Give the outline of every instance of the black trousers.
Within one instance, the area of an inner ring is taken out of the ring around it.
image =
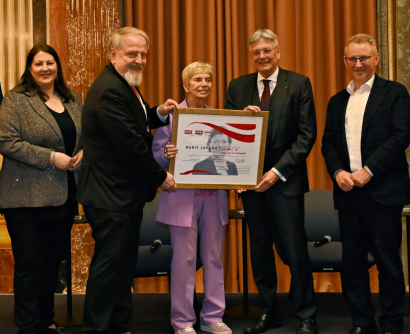
[[[95,249],[91,263],[85,298],[83,325],[83,332],[92,333],[123,333],[131,330],[130,323],[132,308],[132,301],[131,286],[138,255],[139,233],[142,217],[142,207],[139,213],[132,214],[119,212],[114,212],[84,205],[84,210],[92,229],[92,234],[95,241]]]
[[[241,194],[250,234],[250,243],[252,267],[255,281],[258,288],[261,300],[261,312],[268,314],[274,314],[279,312],[276,293],[277,287],[277,279],[275,263],[275,255],[272,247],[274,242],[279,255],[285,263],[289,265],[291,274],[291,285],[296,315],[301,319],[313,316],[316,311],[316,305],[310,261],[308,253],[306,235],[304,227],[304,195],[290,196],[285,195],[273,186],[263,193],[258,193],[254,191],[247,191]]]
[[[15,322],[19,330],[19,334],[32,334],[53,324],[54,295],[58,278],[59,265],[66,254],[69,243],[69,237],[74,217],[63,218],[34,222],[24,222],[8,220],[6,215],[7,228],[10,235],[15,263],[14,284],[15,306],[14,312]]]
[[[401,213],[403,206],[388,206],[377,202],[361,188],[354,188],[349,194],[350,198],[349,203],[343,210],[339,210],[339,217],[341,236],[343,247],[342,269],[343,279],[343,288],[351,304],[354,326],[371,327],[375,324],[375,310],[370,299],[370,288],[367,253],[369,252],[374,256],[379,274],[379,293],[382,309],[382,314],[379,318],[381,330],[389,332],[399,332],[403,326],[403,312],[405,305],[405,287],[403,269],[399,253],[402,237]]]

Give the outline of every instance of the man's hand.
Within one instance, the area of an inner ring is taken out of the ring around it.
[[[361,188],[365,185],[370,181],[372,177],[370,173],[368,172],[366,168],[361,168],[361,169],[353,173],[352,174],[352,178],[355,185]]]
[[[355,185],[352,174],[347,172],[343,170],[341,170],[336,174],[335,178],[338,184],[339,188],[346,192],[352,190]]]
[[[165,147],[165,157],[169,160],[175,157],[178,152],[178,148],[174,145],[172,145],[169,141]]]
[[[165,180],[160,187],[161,187],[161,189],[168,192],[168,193],[177,191],[176,190],[176,186],[175,181],[173,175],[167,172],[167,176]]]
[[[175,109],[179,109],[179,104],[175,101],[171,99],[169,99],[165,101],[165,103],[160,106],[157,110],[160,115],[164,116],[168,115],[174,111]]]
[[[251,111],[253,111],[255,113],[259,113],[261,110],[259,106],[248,105],[248,106],[244,108],[244,110]]]
[[[263,192],[270,188],[273,185],[279,180],[279,176],[272,170],[270,170],[264,174],[263,177],[262,181],[255,187],[255,191],[258,192]]]

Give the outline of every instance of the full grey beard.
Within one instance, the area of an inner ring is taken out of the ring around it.
[[[138,86],[141,84],[142,80],[142,72],[140,71],[136,73],[132,73],[132,72],[130,69],[125,75],[124,77],[130,86]]]

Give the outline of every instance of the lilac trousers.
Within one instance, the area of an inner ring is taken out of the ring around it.
[[[170,225],[171,243],[173,250],[173,255],[171,267],[171,324],[175,331],[188,327],[192,327],[196,320],[193,304],[196,271],[197,239],[198,231],[201,237],[200,242],[200,254],[203,265],[204,293],[203,307],[200,314],[200,323],[207,326],[222,321],[225,307],[224,277],[222,259],[225,227],[223,224],[219,210],[218,196],[195,196],[191,227],[182,227]]]

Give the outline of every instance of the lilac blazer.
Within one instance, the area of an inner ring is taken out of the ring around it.
[[[192,223],[193,204],[194,200],[195,189],[177,189],[175,193],[162,192],[160,200],[159,208],[157,213],[156,220],[163,223],[176,226],[186,227],[190,227]],[[173,115],[170,115],[170,120],[169,125],[158,128],[155,133],[152,146],[154,156],[158,163],[164,168],[168,168],[169,164],[169,160],[165,157],[164,152],[165,145],[171,141],[171,133],[173,121]],[[219,208],[215,208],[215,210],[219,210],[222,223],[225,225],[229,222],[228,215],[228,205],[227,190],[217,190],[218,202],[220,203]],[[187,108],[186,99],[179,106],[182,108]],[[205,108],[210,108],[209,106],[205,105]]]

